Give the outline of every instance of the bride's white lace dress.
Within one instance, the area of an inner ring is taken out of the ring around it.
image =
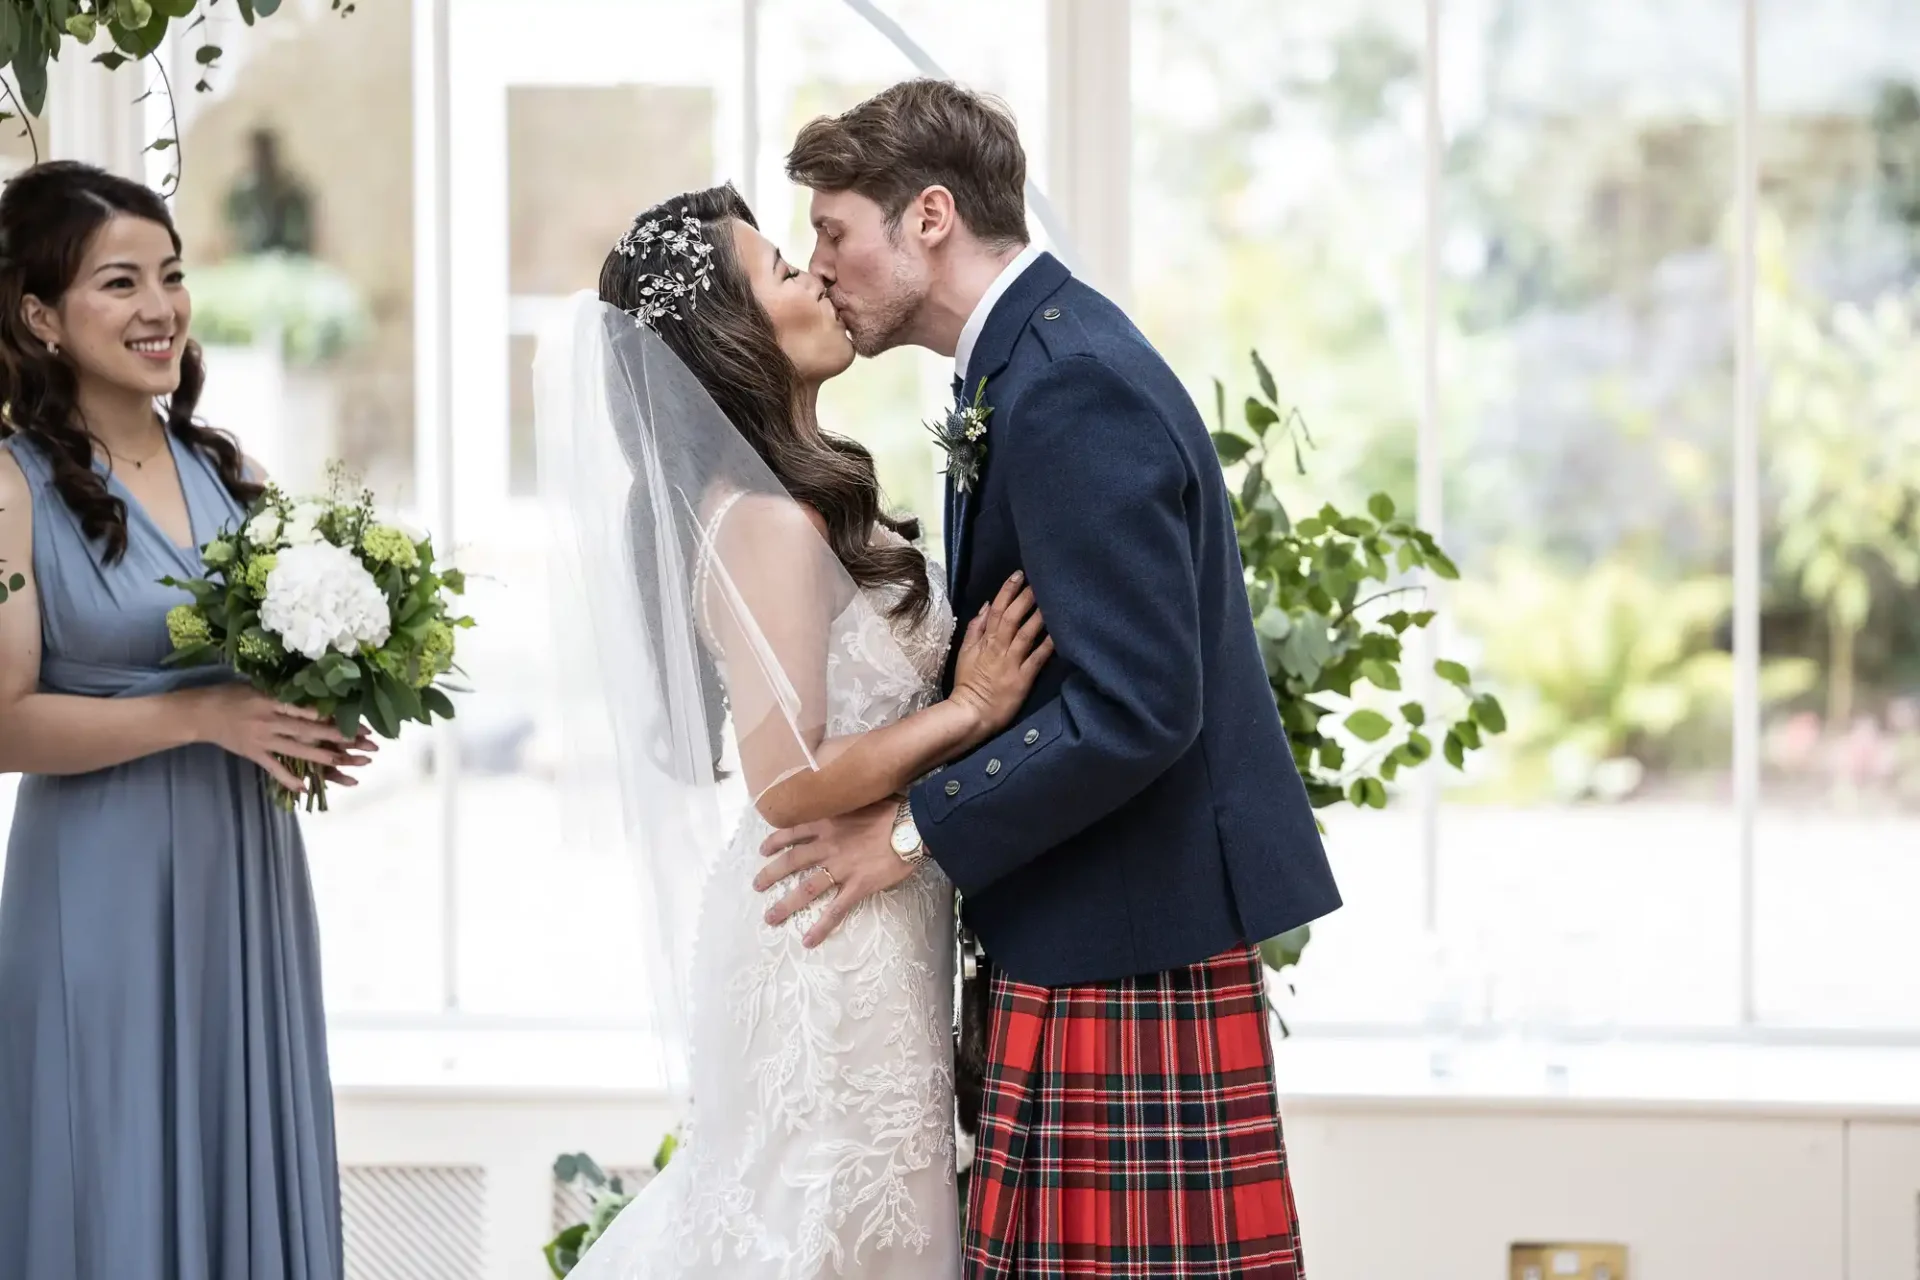
[[[789,880],[763,895],[752,889],[768,827],[751,808],[702,896],[691,1014],[692,1111],[681,1145],[664,1171],[647,1185],[575,1269],[576,1280],[810,1280],[818,1276],[871,1280],[950,1280],[960,1275],[952,1068],[953,904],[951,885],[929,859],[895,890],[863,901],[819,949],[801,945],[817,906],[776,928],[765,925],[764,911],[793,886]],[[829,653],[829,736],[853,735],[886,725],[934,700],[954,620],[935,572],[932,606],[917,626],[888,621],[889,592],[862,592],[836,621]]]

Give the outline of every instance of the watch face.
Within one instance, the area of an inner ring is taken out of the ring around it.
[[[892,848],[898,855],[905,856],[914,852],[920,845],[918,830],[910,823],[904,823],[895,827],[892,834]]]

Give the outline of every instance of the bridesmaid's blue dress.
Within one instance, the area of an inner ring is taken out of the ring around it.
[[[259,767],[211,745],[193,745],[80,776],[22,778],[0,892],[0,1280],[336,1280],[343,1275],[339,1196],[315,912],[302,838],[293,816],[276,808]],[[1,443],[24,469],[33,503],[33,562],[43,624],[42,691],[91,697],[135,697],[225,678],[217,672],[166,670],[166,610],[187,597],[155,580],[198,573],[198,553],[175,545],[116,479],[108,483],[127,504],[129,545],[123,561],[106,566],[58,495],[39,449],[16,436]],[[170,441],[198,544],[242,515],[209,461],[177,439]]]

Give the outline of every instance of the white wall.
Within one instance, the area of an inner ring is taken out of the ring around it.
[[[1509,1244],[1531,1240],[1626,1243],[1632,1280],[1848,1280],[1912,1275],[1903,1271],[1844,1271],[1846,1126],[1842,1120],[1729,1115],[1434,1111],[1389,1106],[1383,1109],[1295,1107],[1289,1135],[1310,1274],[1317,1280],[1364,1280],[1403,1276],[1432,1280],[1485,1280],[1506,1275]],[[1920,1183],[1920,1163],[1906,1168],[1907,1210],[1902,1241],[1912,1243],[1912,1187]]]

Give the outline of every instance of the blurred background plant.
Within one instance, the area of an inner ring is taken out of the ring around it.
[[[567,1225],[545,1246],[544,1254],[553,1278],[563,1280],[578,1264],[582,1256],[600,1238],[622,1210],[630,1204],[644,1183],[629,1188],[622,1177],[607,1173],[586,1153],[569,1153],[558,1157],[552,1171],[557,1184],[586,1193],[588,1208],[587,1219]],[[679,1144],[676,1133],[664,1136],[653,1160],[648,1178],[665,1169]]]
[[[349,278],[323,260],[294,254],[272,252],[231,258],[195,271],[192,278],[195,332],[205,343],[249,346],[278,339],[283,357],[292,365],[320,365],[344,353],[365,337],[371,324],[360,293]]]

